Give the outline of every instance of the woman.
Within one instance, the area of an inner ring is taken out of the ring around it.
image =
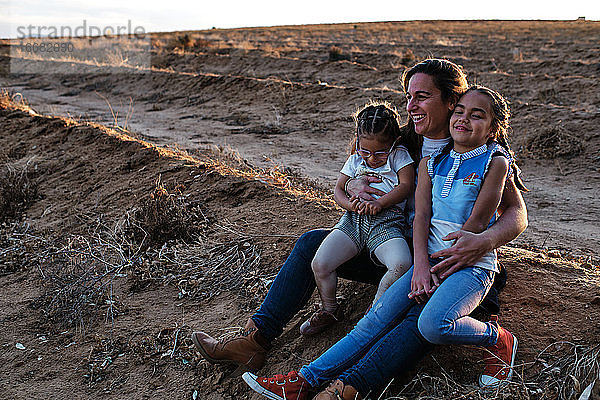
[[[244,369],[257,369],[261,367],[272,341],[282,333],[284,327],[307,302],[315,287],[310,264],[316,250],[328,231],[311,231],[301,237],[276,278],[258,312],[251,317],[244,331],[233,337],[218,341],[203,332],[195,332],[192,338],[199,351],[211,362],[239,364]],[[367,349],[348,357],[340,357],[335,354],[335,347],[314,363],[313,382],[321,382],[339,377],[343,393],[344,385],[365,394],[386,384],[391,377],[409,369],[425,356],[432,347],[419,333],[416,322],[423,306],[415,305],[398,320],[379,332]],[[467,89],[466,78],[458,66],[446,60],[425,60],[405,72],[402,83],[407,96],[407,109],[409,120],[405,128],[422,150],[418,157],[426,156],[449,141],[448,123],[449,117],[458,96]],[[465,266],[472,264],[486,253],[509,242],[520,234],[527,225],[525,204],[514,184],[511,180],[504,190],[500,206],[501,215],[494,225],[480,234],[458,231],[448,235],[447,239],[456,241],[452,247],[431,255],[446,258],[433,269],[442,279]],[[338,269],[338,276],[377,284],[382,274],[373,277],[374,266],[365,256],[356,258]],[[368,199],[377,189],[370,188],[367,180],[353,180],[347,186],[350,193]],[[305,390],[291,385],[298,375],[279,378],[280,386],[286,388],[286,399],[305,398],[303,392],[293,397],[294,390]],[[349,277],[350,266],[363,266],[359,273]],[[491,311],[497,311],[497,303],[487,303]],[[339,358],[341,362],[332,369],[331,362]],[[260,386],[261,377],[253,380]]]

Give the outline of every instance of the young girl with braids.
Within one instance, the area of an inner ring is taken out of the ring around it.
[[[415,199],[416,207],[413,225],[414,267],[408,297],[426,304],[418,320],[418,329],[425,339],[434,344],[470,344],[488,347],[492,355],[486,361],[486,369],[479,379],[482,386],[495,386],[500,382],[510,379],[517,347],[517,337],[498,325],[497,317],[490,322],[481,322],[468,316],[480,303],[492,285],[495,273],[499,273],[495,251],[489,252],[472,266],[461,269],[442,281],[431,271],[431,266],[439,261],[430,259],[430,255],[449,246],[443,238],[449,233],[460,229],[476,233],[482,232],[494,223],[506,180],[514,174],[515,182],[519,190],[527,190],[520,179],[506,139],[510,112],[506,102],[497,92],[485,87],[476,85],[470,87],[459,100],[450,119],[450,133],[453,140],[446,147],[421,160]]]
[[[374,304],[388,287],[408,270],[412,264],[411,252],[403,235],[405,228],[404,209],[407,197],[412,193],[415,179],[413,161],[406,147],[401,144],[402,139],[398,122],[398,114],[386,104],[373,103],[366,106],[355,115],[356,131],[351,153],[342,169],[334,190],[334,200],[346,211],[332,231],[324,240],[318,249],[311,264],[322,302],[322,307],[303,323],[299,331],[305,335],[319,333],[338,320],[338,307],[336,299],[337,276],[336,270],[341,264],[354,257],[366,247],[374,260],[386,266],[387,270],[380,282],[373,303]],[[371,185],[386,193],[374,200],[367,201],[354,197],[348,197],[345,191],[345,184],[352,178],[358,178],[364,175],[377,176],[382,181]]]

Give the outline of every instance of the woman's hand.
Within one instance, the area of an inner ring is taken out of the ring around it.
[[[366,175],[359,178],[350,179],[347,183],[345,187],[346,194],[350,197],[358,197],[364,200],[376,200],[372,195],[373,194],[380,196],[385,195],[385,192],[370,186],[369,187],[370,183],[377,183],[381,182],[381,179],[373,176]]]
[[[467,266],[473,265],[487,253],[493,250],[493,244],[485,235],[485,231],[479,234],[469,232],[461,230],[450,233],[442,239],[448,241],[453,240],[455,241],[451,247],[436,252],[431,255],[432,258],[439,258],[444,257],[445,259],[431,268],[430,272],[437,275],[443,280],[455,272]]]

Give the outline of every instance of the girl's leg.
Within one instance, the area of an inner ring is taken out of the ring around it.
[[[336,295],[337,279],[337,275],[336,270],[340,265],[358,254],[358,250],[351,238],[340,230],[334,229],[324,240],[318,249],[313,259],[311,266],[314,273],[316,283],[320,294],[324,310],[334,313],[337,307]]]
[[[416,303],[408,297],[411,285],[412,273],[412,268],[388,288],[376,304],[357,324],[354,329],[313,362],[301,368],[300,372],[312,386],[316,387],[327,380],[335,378],[341,373],[353,365],[383,336],[396,326],[404,317],[407,311]]]
[[[380,281],[377,292],[373,301],[374,305],[385,291],[390,286],[399,278],[406,273],[412,264],[412,256],[408,244],[404,238],[391,238],[380,245],[373,251],[378,260],[382,262],[388,269]]]
[[[484,323],[468,316],[481,302],[491,287],[493,282],[494,272],[476,267],[468,267],[454,273],[444,280],[427,302],[418,322],[419,331],[429,341],[436,344],[469,344],[483,346],[489,346],[496,343],[497,335],[497,329],[488,322]]]

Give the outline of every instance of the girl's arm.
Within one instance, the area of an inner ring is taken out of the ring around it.
[[[340,174],[334,189],[334,200],[338,205],[346,210],[351,211],[356,211],[360,200],[358,199],[353,199],[352,202],[346,194],[344,189],[346,182],[351,178],[344,174]]]
[[[430,157],[425,157],[420,162],[418,171],[418,182],[415,194],[415,213],[413,225],[414,268],[411,284],[411,292],[409,296],[419,302],[426,302],[431,289],[432,276],[429,270],[428,240],[431,216],[432,216],[432,186],[431,179],[427,170],[427,161]]]
[[[491,163],[485,180],[470,217],[461,230],[452,232],[443,239],[456,241],[451,247],[432,254],[432,258],[445,257],[445,259],[431,268],[431,272],[439,275],[440,279],[444,279],[450,275],[466,266],[472,265],[490,251],[507,243],[520,234],[527,227],[527,214],[524,202],[512,179],[505,180],[509,165],[504,157],[494,157]],[[490,228],[485,229],[494,211],[491,206],[485,204],[485,201],[489,201],[496,205],[500,202],[500,208],[505,201],[510,204],[504,211],[496,222]],[[501,187],[505,187],[503,191],[497,187],[492,192],[493,199],[483,200],[487,195],[483,192],[487,185],[493,186],[492,179]],[[505,178],[493,178],[492,173],[501,175]],[[499,167],[495,159],[501,159],[503,165]],[[477,211],[485,208],[488,212]]]
[[[402,201],[412,193],[414,186],[414,167],[412,163],[405,166],[397,171],[398,183],[392,190],[375,200],[369,200],[363,202],[364,207],[368,210],[367,214],[376,214],[383,209],[388,208]]]
[[[483,232],[487,227],[493,215],[496,211],[500,203],[509,166],[506,158],[502,156],[497,156],[492,158],[481,188],[469,217],[462,227],[462,230],[475,233]]]

